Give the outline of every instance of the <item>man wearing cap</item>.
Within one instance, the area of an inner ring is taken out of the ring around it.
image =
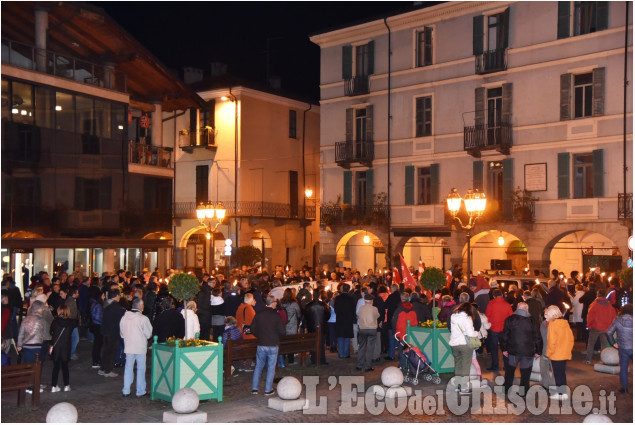
[[[373,306],[373,296],[367,293],[364,297],[364,304],[358,309],[358,320],[359,330],[357,336],[359,346],[357,354],[357,370],[362,370],[362,366],[366,372],[374,370],[371,366],[372,356],[372,351],[374,347],[377,336],[377,328],[380,316],[377,307]]]

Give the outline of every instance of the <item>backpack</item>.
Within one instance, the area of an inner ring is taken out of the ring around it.
[[[284,308],[280,307],[277,311],[281,318],[284,325],[285,325],[288,323],[288,319],[286,311]]]

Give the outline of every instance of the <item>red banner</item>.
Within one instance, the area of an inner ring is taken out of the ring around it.
[[[410,288],[414,290],[414,289],[417,285],[416,281],[415,280],[410,272],[406,263],[404,259],[401,254],[400,252],[399,254],[401,265],[403,281],[405,288]]]

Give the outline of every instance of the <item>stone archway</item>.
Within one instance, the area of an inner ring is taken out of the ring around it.
[[[385,267],[385,249],[379,237],[373,233],[365,230],[352,230],[342,236],[336,244],[335,260],[337,264],[342,264],[348,267],[355,268],[361,272],[371,269],[381,268]]]
[[[556,269],[568,276],[574,270],[582,272],[586,271],[584,266],[586,257],[587,262],[592,256],[596,259],[613,259],[613,262],[623,263],[623,252],[615,242],[607,236],[599,232],[591,230],[572,230],[564,232],[549,240],[545,247],[544,256],[548,255],[549,259],[550,269]]]

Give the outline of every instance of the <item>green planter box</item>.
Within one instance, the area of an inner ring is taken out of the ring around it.
[[[432,368],[439,373],[454,372],[454,358],[449,344],[450,332],[447,328],[425,328],[417,326],[407,326],[408,342],[418,347],[429,358]]]
[[[215,399],[222,402],[223,384],[223,348],[222,344],[210,342],[206,345],[195,347],[188,347],[170,346],[164,343],[157,343],[156,335],[152,347],[152,375],[151,400],[159,399],[171,402],[174,395],[179,389],[188,387],[197,391],[200,400]]]

